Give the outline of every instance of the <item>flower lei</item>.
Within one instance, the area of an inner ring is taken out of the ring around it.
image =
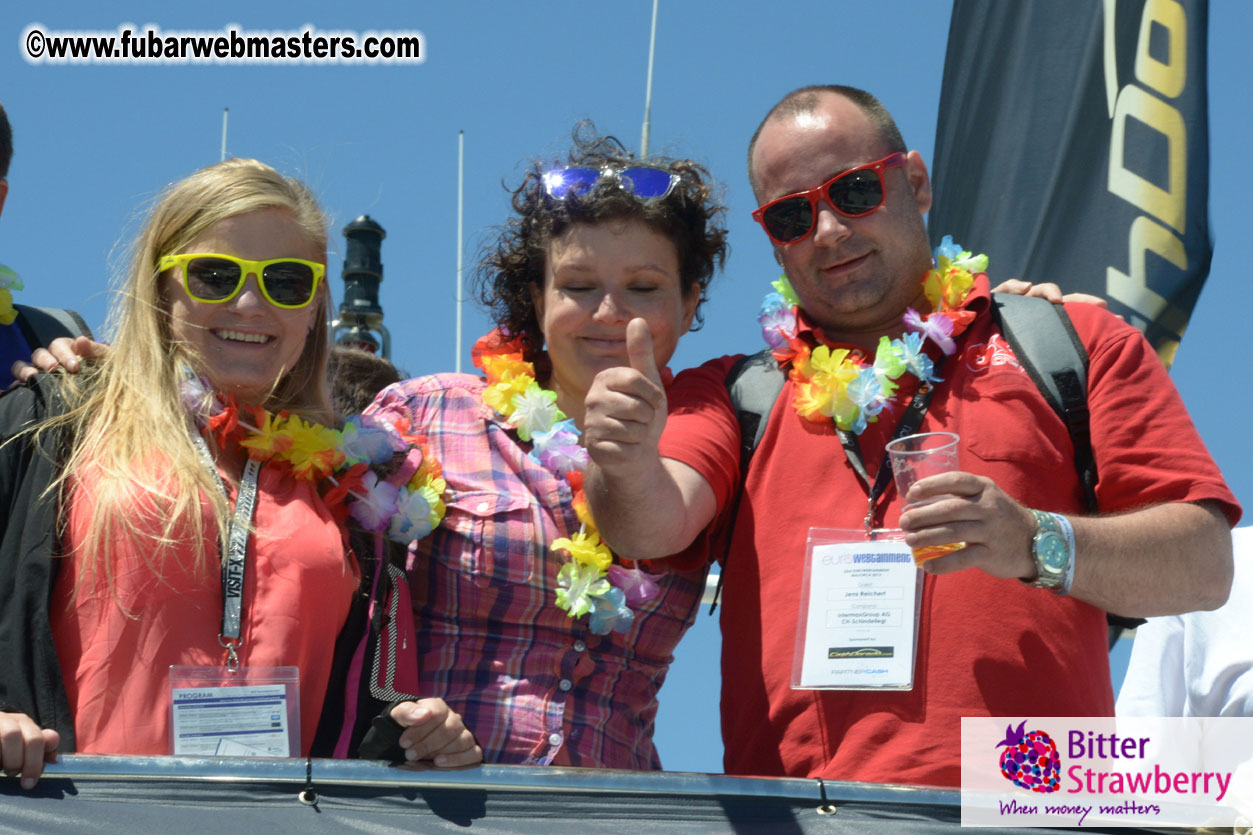
[[[0,325],[10,325],[15,321],[17,314],[12,298],[12,291],[24,289],[24,285],[17,273],[7,266],[0,265]]]
[[[446,510],[443,496],[446,486],[438,460],[430,454],[426,437],[410,433],[409,419],[398,412],[351,416],[341,432],[281,411],[273,416],[260,406],[240,406],[232,396],[223,398],[213,393],[206,379],[186,371],[180,386],[182,402],[203,433],[223,447],[232,442],[245,449],[249,457],[285,468],[296,479],[311,482],[324,480],[328,486],[322,498],[339,524],[350,516],[368,531],[385,532],[391,540],[406,545],[429,534],[441,522]]]
[[[987,269],[987,255],[975,256],[953,243],[952,236],[945,236],[934,252],[934,266],[924,276],[921,284],[933,310],[923,316],[910,307],[902,318],[908,333],[895,340],[882,335],[872,365],[845,348],[811,347],[796,334],[800,302],[785,275],[773,284],[775,290],[764,297],[759,318],[763,337],[780,365],[791,363],[790,378],[794,383],[794,407],[800,416],[815,423],[832,419],[838,428],[860,434],[887,407],[900,385],[896,382],[906,371],[928,384],[942,381],[935,376],[933,360],[924,352],[924,340],[931,339],[946,356],[956,352],[955,337],[961,334],[975,317],[975,312],[959,308],[972,289],[975,275]]]
[[[524,359],[521,339],[510,339],[497,329],[477,341],[472,353],[474,365],[484,372],[488,383],[482,395],[484,403],[502,416],[522,440],[533,444],[529,457],[569,483],[581,529],[571,537],[560,537],[551,543],[551,550],[565,552],[569,559],[557,572],[556,605],[575,619],[589,614],[589,630],[598,635],[629,631],[635,617],[632,608],[658,594],[657,583],[643,571],[614,564],[611,550],[601,541],[589,509],[583,487],[583,476],[589,459],[586,450],[579,444],[580,430],[556,405],[556,392],[539,387],[533,364]]]

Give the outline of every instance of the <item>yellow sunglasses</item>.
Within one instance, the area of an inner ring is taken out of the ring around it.
[[[225,303],[237,297],[249,274],[256,275],[263,296],[274,306],[287,309],[297,309],[307,306],[313,299],[325,272],[325,264],[295,258],[284,258],[256,261],[218,253],[186,253],[161,257],[157,267],[159,271],[175,268],[181,268],[185,290],[190,298],[205,303]]]

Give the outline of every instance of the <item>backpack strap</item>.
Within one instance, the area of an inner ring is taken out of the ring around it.
[[[24,305],[13,305],[19,314],[16,320],[30,348],[46,347],[55,339],[61,337],[73,338],[79,336],[92,337],[92,332],[79,314],[73,310],[65,309],[36,307]]]
[[[1021,365],[1049,404],[1065,424],[1074,449],[1074,462],[1084,493],[1087,512],[1096,513],[1099,509],[1095,491],[1097,472],[1091,441],[1087,395],[1088,356],[1064,307],[1038,298],[994,292],[992,310],[996,321]],[[1107,613],[1111,650],[1124,628],[1135,628],[1146,621]]]
[[[741,431],[740,461],[742,474],[746,474],[749,463],[756,448],[764,434],[770,413],[786,382],[786,376],[774,358],[770,349],[766,348],[755,354],[744,356],[737,360],[728,372],[725,381]]]
[[[1041,394],[1065,424],[1074,448],[1074,463],[1084,492],[1087,511],[1094,514],[1098,509],[1095,489],[1097,474],[1091,441],[1087,400],[1088,355],[1064,307],[1040,298],[994,293],[992,309],[995,319],[1022,367],[1035,383]]]
[[[730,368],[724,381],[734,408],[741,435],[740,458],[740,489],[735,492],[730,519],[735,519],[738,514],[748,470],[754,452],[764,434],[770,414],[786,383],[786,376],[774,358],[770,347],[753,354],[741,357]],[[726,549],[709,614],[715,611],[720,596],[726,564],[730,554],[731,532],[728,532]]]

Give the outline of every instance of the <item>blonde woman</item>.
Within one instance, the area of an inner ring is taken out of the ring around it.
[[[309,189],[254,160],[230,160],[197,172],[163,192],[136,243],[120,302],[114,311],[112,355],[73,377],[47,375],[0,398],[0,499],[7,519],[0,534],[0,752],[3,768],[32,786],[51,751],[142,754],[196,753],[192,695],[236,712],[208,731],[219,743],[214,753],[309,753],[327,687],[333,647],[361,578],[324,496],[329,471],[309,473],[320,452],[319,428],[332,420],[325,379],[327,355],[326,220]],[[409,749],[475,762],[477,748],[457,716],[436,705],[407,705],[394,715],[416,728]],[[258,719],[229,698],[245,691],[215,689],[222,684],[256,686],[282,732],[255,734]],[[298,417],[305,459],[275,449],[257,455],[257,443],[272,442],[281,410]]]

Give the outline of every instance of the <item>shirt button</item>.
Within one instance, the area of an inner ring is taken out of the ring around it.
[[[548,740],[551,746],[558,746],[562,743],[563,739],[562,735],[559,733],[554,733],[549,736]]]
[[[562,679],[559,683],[559,689],[563,691],[570,691],[573,685],[571,681],[567,679]]]
[[[573,649],[578,652],[582,652],[586,651],[587,647],[586,643],[581,639],[575,641],[573,645]]]
[[[482,514],[487,512],[489,508],[489,503],[485,501],[479,504],[477,508],[478,512]]]

